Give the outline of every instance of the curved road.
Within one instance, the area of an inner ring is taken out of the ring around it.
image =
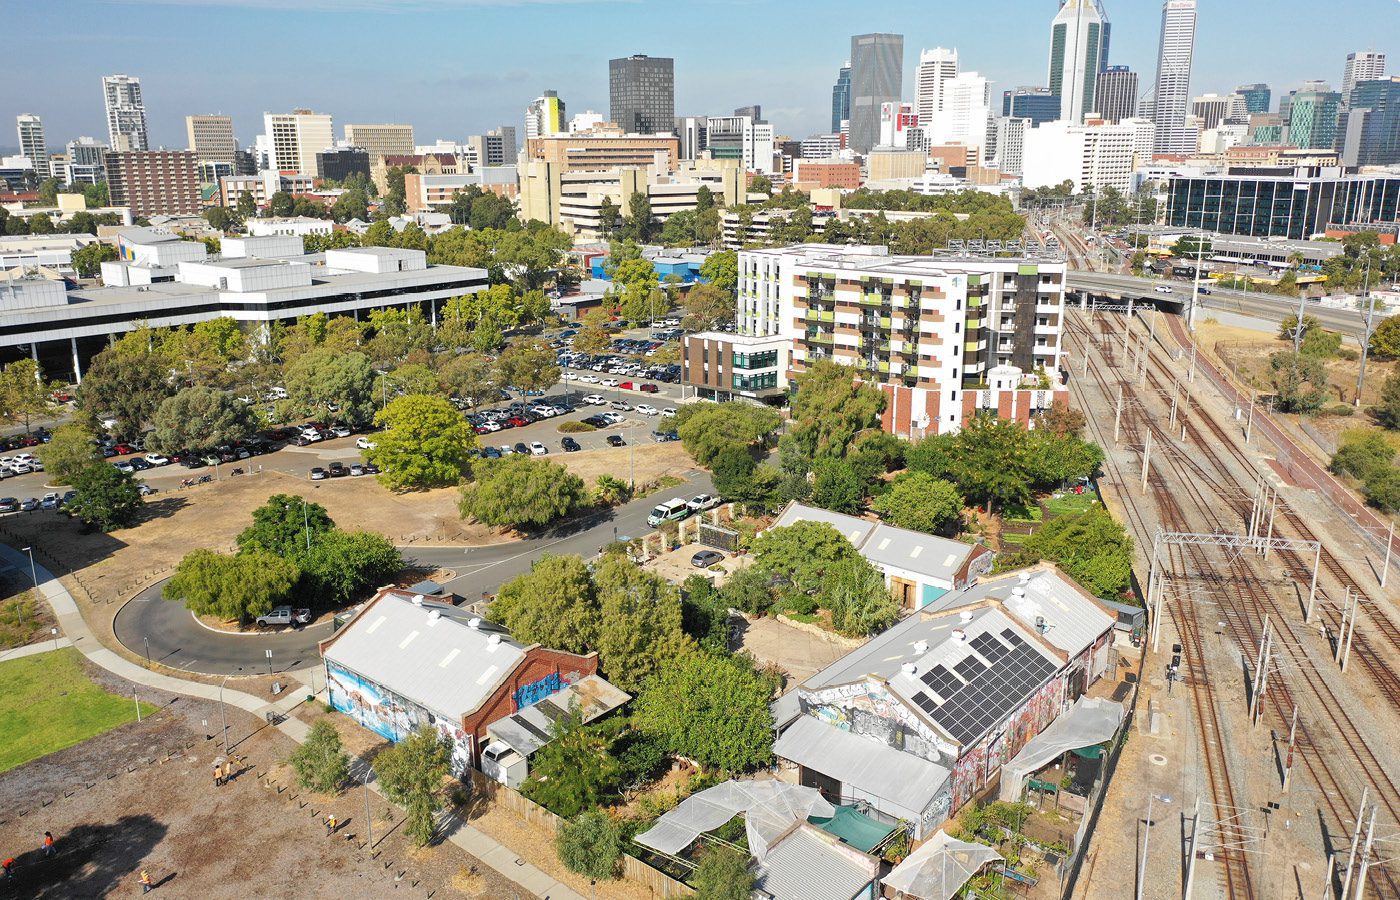
[[[271,666],[273,673],[298,669],[319,663],[318,644],[332,633],[329,622],[301,629],[242,635],[215,632],[201,625],[182,605],[161,600],[163,581],[142,592],[118,611],[114,624],[115,635],[126,648],[159,664],[203,674],[257,673],[269,669],[267,651],[272,651]],[[458,577],[446,583],[447,589],[471,601],[483,592],[494,593],[502,583],[528,571],[534,560],[544,553],[592,555],[614,539],[635,538],[653,531],[646,523],[647,514],[656,503],[672,496],[689,497],[713,491],[708,472],[694,471],[681,486],[600,513],[538,537],[498,544],[470,547],[400,547],[406,563],[416,567],[453,569]]]

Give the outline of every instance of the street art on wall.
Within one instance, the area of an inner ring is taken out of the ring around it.
[[[1000,768],[1009,759],[1019,752],[1030,739],[1041,732],[1059,713],[1063,706],[1064,680],[1063,675],[1042,687],[1009,717],[1003,728],[991,734],[965,753],[953,768],[953,809],[959,808],[974,796]]]
[[[556,672],[529,684],[523,685],[516,690],[513,695],[516,711],[522,710],[559,691],[565,686],[560,674]]]
[[[331,705],[339,711],[348,715],[361,725],[393,742],[399,741],[422,725],[429,725],[452,744],[452,771],[460,776],[470,768],[472,763],[472,739],[458,723],[435,714],[340,666],[328,663],[326,667],[327,684]]]
[[[800,695],[817,717],[828,724],[851,732],[875,737],[894,747],[941,765],[950,766],[956,757],[957,748],[935,732],[877,680],[866,681],[809,692],[805,691]]]

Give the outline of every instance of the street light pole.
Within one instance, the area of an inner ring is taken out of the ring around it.
[[[33,549],[30,545],[29,547],[22,548],[23,553],[27,551],[31,565],[31,577],[35,592],[38,594],[38,584],[36,570],[33,555]],[[19,625],[23,627],[23,605],[21,602],[17,607],[19,619]]]
[[[223,731],[225,754],[229,754],[229,740],[226,719],[226,715],[223,697],[223,690],[228,678],[232,677],[234,673],[232,672],[226,675],[220,683],[219,694],[219,699],[221,718],[221,727]],[[241,672],[241,667],[237,667],[234,672]]]
[[[1169,803],[1171,798],[1167,796],[1158,797],[1154,794],[1149,794],[1149,798],[1142,851],[1142,858],[1140,862],[1138,882],[1136,888],[1136,900],[1142,900],[1144,889],[1148,845],[1150,834],[1153,801],[1159,799],[1164,803]]]

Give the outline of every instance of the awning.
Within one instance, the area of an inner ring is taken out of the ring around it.
[[[950,900],[974,876],[987,864],[1003,858],[994,849],[985,845],[960,841],[941,831],[919,847],[882,879],[884,885],[921,900]]]
[[[522,756],[528,757],[552,739],[554,723],[565,716],[574,703],[578,704],[582,722],[586,724],[620,707],[632,698],[598,675],[590,675],[537,702],[511,715],[488,725],[487,733],[490,738],[505,744]]]
[[[1014,758],[1002,767],[999,799],[1006,801],[1018,800],[1027,776],[1063,753],[1099,744],[1112,738],[1120,726],[1124,713],[1122,705],[1107,699],[1098,699],[1081,696],[1070,710],[1062,714],[1043,731],[1028,742]]]
[[[815,771],[909,811],[922,812],[935,797],[949,776],[949,770],[914,754],[897,750],[876,739],[850,733],[811,716],[802,716],[779,737],[774,746],[775,755]]]
[[[804,821],[810,816],[830,818],[836,810],[816,789],[777,781],[739,781],[731,780],[694,794],[660,817],[652,828],[636,836],[637,843],[671,855],[679,854],[703,833],[719,827],[741,813],[745,816],[747,838],[750,851],[760,861],[766,856],[768,847],[796,822]]]

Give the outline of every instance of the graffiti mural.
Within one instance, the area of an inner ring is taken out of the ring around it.
[[[429,725],[452,744],[452,766],[454,773],[461,776],[472,766],[472,739],[458,722],[453,722],[399,696],[381,686],[337,665],[328,663],[326,667],[326,678],[331,705],[363,726],[391,741],[397,742],[422,725]]]
[[[1063,709],[1064,679],[1062,675],[1041,688],[1010,716],[1002,727],[965,752],[952,770],[953,809],[959,809],[982,789],[1003,764],[1018,753],[1031,738],[1040,733]]]
[[[873,736],[892,746],[946,767],[951,766],[958,749],[923,722],[911,709],[875,679],[799,694],[817,717],[828,724],[846,731]]]
[[[543,678],[518,688],[513,695],[516,711],[524,709],[561,690],[564,685],[560,673],[553,673]]]

